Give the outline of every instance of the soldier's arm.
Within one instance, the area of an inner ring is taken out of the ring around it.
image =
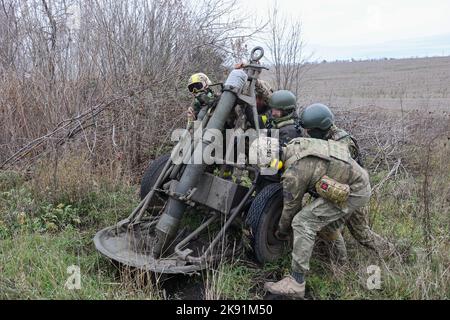
[[[302,200],[310,185],[315,168],[315,159],[311,158],[304,158],[296,163],[285,171],[282,177],[283,191],[283,209],[279,224],[279,231],[285,234],[289,231],[293,218],[302,208]]]
[[[356,160],[357,159],[359,155],[359,151],[353,143],[349,145],[349,150],[352,158]]]
[[[363,159],[358,145],[356,139],[350,136],[349,138],[348,145],[351,156],[360,166],[364,166]]]

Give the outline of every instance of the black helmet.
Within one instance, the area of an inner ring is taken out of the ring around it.
[[[319,129],[323,131],[327,130],[333,125],[334,121],[334,116],[330,109],[326,105],[318,103],[315,103],[305,108],[299,117],[300,123],[303,128],[308,129]]]

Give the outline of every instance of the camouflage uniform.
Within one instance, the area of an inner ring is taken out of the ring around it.
[[[263,107],[258,110],[258,114],[262,114],[267,113],[267,112],[269,108],[269,99],[271,95],[273,92],[273,90],[267,82],[263,80],[259,79],[257,79],[255,83],[255,92],[256,96],[260,98],[262,103]]]
[[[368,173],[354,161],[345,145],[337,142],[306,138],[298,138],[293,140],[284,148],[285,170],[282,178],[283,184],[284,205],[282,215],[279,224],[279,228],[284,234],[292,226],[294,238],[292,257],[292,271],[303,273],[309,270],[309,261],[317,234],[324,229],[336,231],[341,229],[346,218],[350,217],[354,211],[363,207],[369,202],[371,191]],[[321,197],[317,198],[313,202],[302,208],[302,199],[305,193],[311,190],[315,190],[315,184],[325,175],[350,186],[350,196],[344,204],[339,206]]]
[[[338,126],[332,125],[324,139],[327,140],[332,140],[341,142],[347,144],[352,157],[354,159],[357,161],[359,165],[363,166],[363,163],[358,144],[357,143],[356,139],[344,130],[337,127]]]
[[[369,211],[368,205],[355,211],[346,221],[346,225],[354,238],[362,245],[378,253],[382,253],[379,250],[390,249],[392,245],[382,237],[372,231],[368,224],[367,218]],[[351,154],[352,158],[356,160],[363,167],[363,163],[357,142],[349,133],[333,125],[329,130],[325,138],[327,140],[332,140],[341,142],[347,145]],[[343,246],[339,243],[339,247]]]
[[[208,88],[206,92],[205,93],[197,95],[194,99],[192,106],[192,108],[194,111],[194,115],[197,117],[202,108],[206,106],[212,106],[216,104],[217,104],[219,97],[213,90],[209,89]]]

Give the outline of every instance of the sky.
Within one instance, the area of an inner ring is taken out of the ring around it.
[[[450,55],[450,0],[278,0],[278,6],[282,12],[302,22],[304,39],[307,45],[306,50],[313,53],[315,60],[361,59],[382,58],[396,58],[422,56],[429,56]],[[244,7],[262,18],[267,17],[267,11],[274,4],[273,0],[241,0]]]

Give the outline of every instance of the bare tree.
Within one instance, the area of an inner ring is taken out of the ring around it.
[[[300,82],[306,59],[304,52],[304,45],[302,29],[302,25],[300,21],[289,17],[288,15],[280,13],[277,1],[269,10],[269,39],[266,45],[269,50],[272,64],[274,69],[275,79],[275,84],[278,89],[287,89],[292,90],[298,96],[300,86]]]
[[[118,156],[124,162],[123,167],[132,170],[145,160],[144,155],[166,141],[173,126],[184,126],[185,110],[190,101],[186,88],[187,77],[194,72],[205,71],[215,80],[220,80],[223,75],[223,62],[229,59],[230,41],[255,31],[244,28],[245,17],[235,13],[239,8],[234,0],[207,0],[193,1],[171,0],[131,0],[127,1],[105,0],[0,0],[0,108],[0,162],[6,166],[25,158],[31,161],[48,150],[65,150],[54,146],[66,141],[75,141],[78,150],[83,144],[95,163],[106,162]]]

